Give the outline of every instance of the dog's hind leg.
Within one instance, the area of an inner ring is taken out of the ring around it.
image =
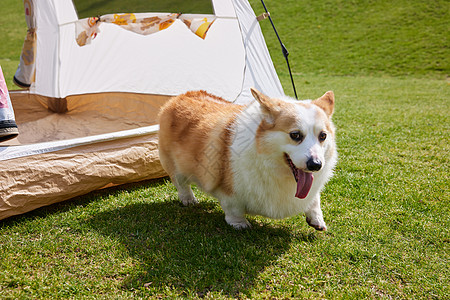
[[[196,199],[190,186],[190,182],[189,178],[179,173],[171,156],[171,152],[166,150],[169,146],[166,146],[160,139],[159,152],[160,160],[161,164],[166,171],[170,177],[172,182],[177,189],[179,198],[185,206],[198,203],[197,199]]]
[[[171,176],[173,184],[174,184],[178,191],[179,198],[185,206],[198,203],[198,201],[194,195],[190,185],[191,181],[185,176],[181,174],[178,174]]]
[[[323,216],[322,211],[320,205],[320,195],[317,195],[313,201],[313,202],[307,211],[305,212],[306,220],[309,225],[317,230],[322,231],[326,231],[327,227],[323,219]]]

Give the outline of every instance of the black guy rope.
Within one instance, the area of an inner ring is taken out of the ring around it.
[[[267,8],[264,2],[264,0],[261,0],[263,6],[266,12],[274,31],[276,35],[281,46],[282,52],[285,58],[289,72],[290,77],[293,88],[294,94],[296,99],[298,99],[294,81],[291,70],[288,57],[289,53],[287,49],[284,44],[283,44],[279,35],[271,18]]]

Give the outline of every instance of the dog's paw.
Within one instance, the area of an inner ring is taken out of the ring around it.
[[[327,229],[327,227],[323,219],[316,218],[312,218],[306,217],[306,220],[309,225],[315,229],[319,231],[326,231]]]
[[[179,197],[184,206],[194,205],[199,203],[195,196],[190,196],[191,195],[187,196],[181,196]]]
[[[251,228],[251,225],[245,217],[232,217],[226,216],[225,219],[227,223],[236,229],[239,230]]]

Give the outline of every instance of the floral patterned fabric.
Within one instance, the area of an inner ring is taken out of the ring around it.
[[[76,22],[76,41],[79,46],[83,46],[90,43],[100,32],[100,23],[110,23],[118,25],[125,29],[139,34],[146,35],[152,34],[168,28],[178,19],[182,21],[192,32],[203,39],[205,39],[207,32],[217,17],[210,15],[185,15],[176,13],[170,14],[157,14],[153,13],[145,14],[138,14],[129,13],[125,14],[110,14],[99,17],[94,17],[82,19]]]
[[[25,17],[28,29],[23,46],[22,52],[20,58],[20,62],[17,70],[14,77],[14,81],[17,86],[24,88],[29,87],[35,80],[35,68],[36,46],[37,39],[36,34],[36,27],[34,15],[34,7],[33,0],[24,0]]]

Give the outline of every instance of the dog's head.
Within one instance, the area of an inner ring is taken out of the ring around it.
[[[301,101],[273,99],[252,88],[252,94],[259,103],[263,118],[256,135],[256,142],[258,151],[276,159],[283,160],[285,172],[292,172],[293,176],[297,183],[297,191],[295,197],[304,198],[308,195],[314,177],[313,173],[323,170],[328,161],[332,157],[334,149],[334,127],[331,121],[331,117],[334,111],[334,94],[330,91],[314,101]]]

